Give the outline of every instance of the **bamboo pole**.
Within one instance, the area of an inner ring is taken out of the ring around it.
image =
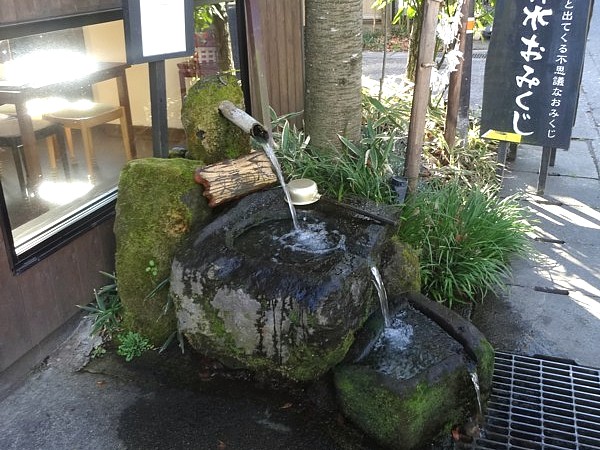
[[[251,116],[226,99],[219,104],[218,108],[222,116],[229,120],[232,123],[237,126],[244,132],[255,138],[259,138],[266,141],[269,137],[268,131],[266,130],[264,126]]]
[[[447,144],[449,148],[453,148],[455,144],[457,129],[457,122],[459,111],[463,77],[464,59],[465,55],[467,23],[469,16],[470,0],[463,0],[461,8],[461,23],[458,37],[459,49],[463,56],[455,71],[450,74],[450,80],[448,94],[448,98],[446,110],[446,118],[444,136]]]
[[[405,171],[404,175],[408,180],[408,194],[413,193],[417,186],[421,163],[421,155],[424,138],[424,133],[427,109],[430,97],[430,85],[431,70],[434,65],[435,39],[435,32],[441,0],[426,0],[424,6],[423,22],[420,39],[414,90],[409,129]]]

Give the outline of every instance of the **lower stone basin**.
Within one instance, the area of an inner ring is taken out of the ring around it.
[[[438,436],[449,439],[451,428],[460,430],[463,423],[482,420],[479,401],[473,379],[477,379],[483,409],[489,396],[493,366],[493,350],[480,332],[469,322],[443,306],[416,293],[405,298],[395,298],[396,311],[393,316],[390,328],[383,329],[383,320],[375,314],[364,326],[344,362],[334,369],[337,396],[343,413],[361,429],[386,448],[401,450],[427,449]]]
[[[389,228],[380,223],[343,209],[319,202],[307,209],[298,211],[302,227],[317,227],[313,231],[327,237],[316,250],[306,251],[291,248],[287,235],[292,229],[288,207],[279,188],[248,196],[195,235],[190,243],[176,255],[172,267],[171,288],[180,330],[196,350],[219,359],[228,366],[273,371],[298,380],[316,379],[343,359],[354,339],[354,334],[378,306],[371,278],[370,266],[380,264],[385,270],[390,263],[382,260],[382,253],[390,254]],[[360,206],[380,215],[381,210],[374,205],[364,203]]]

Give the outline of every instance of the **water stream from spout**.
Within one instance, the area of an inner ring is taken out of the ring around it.
[[[476,393],[478,405],[478,410],[480,417],[483,417],[481,397],[480,387],[479,380],[477,372],[476,367],[469,367],[469,373]]]
[[[265,153],[269,159],[275,171],[286,198],[290,211],[294,228],[297,232],[300,228],[297,217],[296,210],[292,202],[289,191],[286,184],[281,167],[277,159],[274,148],[274,143],[271,137],[266,141],[260,142],[262,146]]]
[[[389,307],[387,295],[381,276],[380,272],[376,266],[371,266],[371,271],[373,278],[373,282],[377,290],[380,302],[382,314],[384,319],[384,324],[386,329],[391,327],[391,320],[389,312]]]

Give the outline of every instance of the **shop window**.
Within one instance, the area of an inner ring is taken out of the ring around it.
[[[48,24],[47,33],[23,36],[17,32],[28,27],[16,27],[10,39],[0,40],[0,224],[12,271],[18,274],[80,234],[113,215],[120,171],[128,159],[154,156],[148,68],[147,64],[127,65],[123,20],[90,24],[88,16],[86,22],[64,27],[70,23],[68,17]],[[169,148],[186,145],[181,119],[182,102],[188,88],[198,77],[221,71],[214,32],[221,33],[224,29],[204,24],[195,32],[195,54],[190,57],[165,60]],[[230,23],[235,34],[235,6],[229,3]],[[235,68],[239,61],[234,48]]]
[[[71,238],[113,214],[119,175],[124,164],[131,158],[152,156],[150,98],[146,64],[129,67],[126,62],[122,20],[0,41],[0,180],[1,184],[0,215],[6,245],[13,271],[20,272]],[[181,102],[176,61],[172,61],[170,69],[173,73],[168,92],[170,145],[181,145],[183,138],[180,121]]]

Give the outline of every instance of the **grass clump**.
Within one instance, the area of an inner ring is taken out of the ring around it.
[[[78,305],[79,308],[87,312],[87,316],[92,319],[92,334],[101,336],[103,339],[110,340],[114,334],[121,330],[122,310],[122,303],[117,288],[117,282],[115,274],[110,274],[106,272],[99,272],[109,278],[111,282],[97,290],[94,290],[94,302],[84,306]]]
[[[421,250],[421,279],[423,292],[434,300],[451,305],[455,303],[473,302],[483,297],[486,293],[499,287],[509,273],[509,259],[515,255],[526,255],[530,249],[525,233],[530,228],[524,218],[524,210],[513,197],[499,199],[492,188],[481,189],[463,184],[458,179],[447,182],[433,182],[424,187],[409,199],[402,212],[402,223],[398,232],[399,239]]]
[[[400,172],[403,166],[405,149],[404,128],[397,125],[401,122],[395,111],[387,117],[378,117],[374,114],[364,115],[361,142],[352,143],[341,135],[340,139],[344,146],[344,152],[317,152],[310,148],[310,139],[301,131],[290,125],[285,118],[275,121],[274,139],[277,143],[278,158],[283,170],[288,178],[309,178],[315,181],[322,192],[340,201],[349,196],[356,196],[370,199],[378,203],[393,204],[396,198],[390,184],[391,176]],[[380,105],[382,110],[386,108],[373,98],[365,98],[365,102],[373,101]]]
[[[131,331],[119,334],[118,339],[120,343],[116,353],[124,357],[127,362],[130,362],[133,358],[141,356],[146,351],[153,349],[153,347],[149,340],[136,332]]]

